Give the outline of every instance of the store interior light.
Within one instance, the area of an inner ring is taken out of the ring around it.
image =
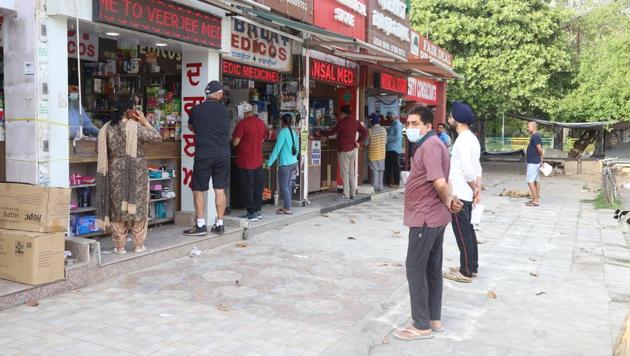
[[[159,47],[164,47],[168,45],[165,43],[156,43],[155,45]]]
[[[386,93],[380,93],[381,96],[385,96],[389,94]]]
[[[111,36],[119,36],[119,33],[115,32],[106,32],[106,35]]]

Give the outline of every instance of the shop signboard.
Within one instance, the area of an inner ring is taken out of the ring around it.
[[[407,57],[411,39],[409,25],[409,11],[406,0],[369,0],[368,7],[368,15],[367,42],[389,52],[405,58]]]
[[[407,78],[398,76],[392,74],[380,72],[374,72],[374,88],[378,88],[404,95],[407,95],[408,91],[408,83]]]
[[[452,63],[453,57],[449,52],[438,46],[417,32],[412,30],[411,33],[410,56],[414,57],[425,58],[429,58],[437,60],[449,67],[452,67]]]
[[[266,68],[281,72],[287,72],[291,71],[291,40],[288,38],[277,33],[237,19],[232,19],[232,31],[230,41],[230,53],[224,57],[233,61],[255,66]]]
[[[282,14],[312,24],[313,22],[313,0],[257,0],[256,2],[269,7],[273,10]]]
[[[410,77],[408,80],[408,90],[406,99],[409,101],[414,101],[424,103],[428,105],[437,105],[437,84],[435,81],[419,78]]]
[[[329,63],[314,59],[311,59],[310,66],[310,78],[325,82],[348,87],[354,87],[357,83],[357,75],[355,69],[342,66],[335,64]]]
[[[169,0],[93,0],[93,18],[95,22],[105,23],[176,40],[213,48],[221,48],[221,18]]]
[[[318,0],[314,2],[314,11],[318,15],[314,17],[314,25],[321,27],[339,34],[355,38],[361,40],[365,40],[365,26],[367,14],[367,7],[366,0]]]
[[[270,83],[278,83],[280,79],[280,74],[276,71],[250,66],[243,64],[225,60],[223,62],[223,73],[224,75],[248,79]]]
[[[410,45],[409,56],[412,57],[420,57],[420,35],[417,31],[411,30],[410,35]]]
[[[77,58],[77,52],[79,52],[81,60],[98,62],[99,56],[99,37],[95,34],[87,32],[81,32],[79,35],[79,43],[78,47],[76,42],[77,38],[77,34],[75,30],[68,30],[67,35],[67,45],[68,57],[73,58]]]

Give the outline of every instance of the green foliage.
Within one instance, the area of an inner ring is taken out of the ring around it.
[[[478,117],[483,120],[493,119],[500,120],[500,112],[511,112],[541,114],[547,112],[555,106],[570,78],[571,58],[567,49],[562,24],[570,14],[561,9],[550,6],[546,0],[412,0],[412,26],[418,31],[449,51],[455,56],[454,65],[456,71],[464,76],[466,80],[449,82],[449,99],[466,101],[472,105]]]
[[[572,25],[572,30],[576,35],[574,44],[576,60],[579,70],[577,75],[572,83],[573,89],[551,112],[553,118],[559,121],[587,121],[630,120],[630,17],[622,13],[622,9],[630,7],[630,1],[620,1],[599,7],[590,13],[575,20]]]
[[[621,200],[617,200],[614,202],[608,202],[604,193],[604,192],[600,191],[597,195],[593,203],[595,209],[618,209],[622,207],[622,202]]]

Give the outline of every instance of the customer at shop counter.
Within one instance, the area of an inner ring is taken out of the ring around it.
[[[368,132],[352,114],[352,111],[349,105],[343,105],[340,109],[340,118],[336,125],[333,129],[321,132],[321,134],[328,137],[337,134],[336,142],[338,153],[340,169],[343,182],[343,197],[346,199],[354,199],[357,191],[356,172],[355,168],[357,156],[357,149],[368,137]],[[355,138],[359,132],[359,139]]]
[[[267,163],[269,167],[273,165],[275,161],[279,158],[279,164],[278,181],[280,194],[284,203],[283,208],[277,209],[276,214],[292,214],[291,204],[292,198],[291,189],[292,191],[292,183],[297,171],[298,160],[297,156],[299,149],[299,138],[297,134],[291,127],[293,119],[290,114],[284,114],[281,119],[282,127],[278,134],[277,141]]]
[[[402,152],[402,125],[398,117],[392,116],[392,121],[387,134],[386,156],[384,180],[391,188],[398,188],[400,181],[400,172],[399,157]]]
[[[144,154],[144,143],[157,143],[161,141],[160,133],[148,122],[145,116],[141,111],[133,110],[131,101],[125,100],[118,103],[111,120],[102,127],[98,135],[96,208],[97,224],[99,228],[103,229],[111,223],[111,230],[115,254],[126,254],[125,247],[129,230],[132,235],[135,252],[140,253],[146,251],[145,242],[147,234],[147,224],[149,204],[149,184],[147,165]]]
[[[90,137],[96,137],[99,133],[99,129],[94,126],[90,118],[87,114],[84,108],[81,107],[79,101],[79,89],[75,86],[69,86],[69,103],[68,108],[69,122],[68,120],[70,139],[80,138],[80,129],[82,126],[83,135]]]
[[[385,167],[385,161],[386,153],[385,149],[387,138],[387,131],[380,124],[380,119],[378,115],[374,114],[370,118],[371,123],[371,127],[369,131],[369,138],[368,151],[369,167],[372,172],[372,184],[375,191],[378,192],[382,191],[383,187],[383,175]]]
[[[452,106],[452,111],[448,118],[449,126],[457,132],[457,138],[452,146],[449,181],[455,195],[463,202],[463,209],[458,213],[452,215],[452,228],[460,254],[460,266],[450,268],[443,276],[448,279],[462,283],[472,283],[472,277],[476,277],[478,270],[478,250],[476,233],[471,222],[471,216],[473,207],[480,202],[482,168],[480,162],[480,146],[479,141],[470,128],[475,123],[473,110],[467,105],[456,100]]]
[[[239,105],[245,117],[236,125],[233,135],[232,143],[236,148],[236,157],[235,161],[236,171],[236,179],[240,191],[244,199],[247,212],[241,218],[246,218],[250,221],[256,221],[262,218],[262,195],[264,186],[262,145],[265,139],[266,131],[266,127],[263,121],[253,114],[253,108],[251,104],[244,102]]]
[[[222,84],[217,81],[211,81],[205,88],[206,101],[192,108],[191,114],[188,123],[190,129],[195,135],[195,152],[193,169],[192,186],[196,218],[196,224],[191,228],[184,231],[184,235],[198,236],[207,234],[207,228],[205,218],[205,193],[209,188],[209,182],[211,178],[215,196],[215,202],[217,215],[215,223],[211,228],[212,232],[219,234],[224,233],[224,225],[223,220],[227,202],[225,190],[228,186],[230,174],[230,124],[228,110],[222,101],[224,93]]]
[[[444,123],[439,123],[437,126],[437,132],[440,139],[447,147],[451,147],[451,139],[447,131],[446,126]]]
[[[410,110],[407,120],[407,138],[418,146],[413,156],[410,174],[405,185],[404,218],[404,225],[409,227],[409,241],[406,262],[406,271],[409,287],[411,310],[411,324],[394,332],[393,337],[406,341],[433,338],[433,332],[445,332],[441,319],[443,281],[442,276],[443,238],[446,227],[451,221],[451,214],[459,212],[462,208],[462,202],[450,193],[448,180],[450,163],[449,152],[432,130],[433,116],[432,111],[421,107]]]

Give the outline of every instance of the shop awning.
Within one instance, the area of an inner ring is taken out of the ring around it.
[[[546,126],[553,126],[562,128],[575,129],[599,129],[605,126],[613,125],[617,123],[617,121],[593,122],[569,123],[571,122],[556,122],[534,117],[511,113],[508,114],[506,113],[507,116],[523,121],[534,122],[541,125]]]
[[[328,47],[337,55],[352,60],[359,60],[361,56],[367,56],[374,60],[378,58],[387,62],[398,62],[405,63],[407,59],[381,49],[366,42],[347,36],[338,34],[334,32],[312,25],[296,21],[268,12],[253,8],[247,11],[251,14],[263,19],[304,33],[316,38],[318,41],[306,41],[306,43],[315,47],[321,46],[325,48]],[[379,55],[369,54],[364,54],[357,51],[362,48],[377,54]],[[336,49],[333,47],[348,48],[353,48],[358,52]]]
[[[451,68],[444,64],[434,59],[430,58],[409,58],[407,62],[398,64],[400,70],[405,70],[403,69],[416,70],[425,73],[429,74],[437,78],[448,79],[465,79]]]

